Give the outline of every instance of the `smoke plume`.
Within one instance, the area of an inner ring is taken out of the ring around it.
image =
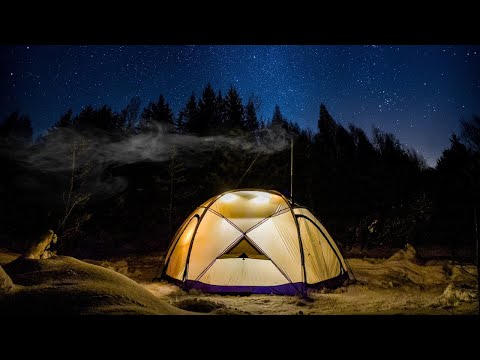
[[[272,154],[285,149],[289,144],[290,134],[281,127],[275,127],[261,130],[254,136],[232,136],[220,135],[203,137],[187,134],[180,134],[168,133],[159,127],[151,131],[125,135],[114,135],[102,132],[98,130],[85,132],[69,128],[59,128],[46,135],[41,142],[23,153],[22,159],[26,166],[41,172],[69,174],[74,160],[76,169],[87,168],[93,181],[90,185],[90,191],[97,193],[112,194],[123,190],[127,184],[126,179],[119,177],[105,176],[105,170],[114,168],[119,166],[141,162],[163,162],[170,159],[173,147],[186,155],[187,166],[202,166],[198,159],[207,158],[209,152],[228,148],[252,154],[252,158],[259,154]]]

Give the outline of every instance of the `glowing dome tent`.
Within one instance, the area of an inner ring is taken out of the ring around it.
[[[168,251],[162,271],[162,277],[181,284],[184,289],[198,289],[205,292],[226,293],[251,293],[304,294],[307,288],[343,280],[348,278],[346,263],[335,243],[322,224],[308,209],[292,205],[280,192],[244,189],[230,191],[211,198],[200,206],[186,219],[173,238]]]

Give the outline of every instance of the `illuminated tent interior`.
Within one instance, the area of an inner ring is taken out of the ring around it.
[[[308,287],[314,287],[336,282],[340,283],[349,278],[346,263],[334,241],[319,220],[307,209],[290,203],[281,193],[274,191],[244,189],[230,191],[211,198],[190,214],[174,236],[168,250],[161,276],[180,285],[186,290],[197,289],[205,292],[222,293],[266,293],[295,295],[305,293]]]

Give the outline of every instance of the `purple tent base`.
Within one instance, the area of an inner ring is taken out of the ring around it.
[[[261,294],[290,295],[294,295],[303,294],[305,291],[305,284],[301,282],[284,284],[275,286],[224,286],[207,284],[197,281],[187,280],[184,288],[189,290],[194,289],[204,292],[209,293],[234,294],[238,295]],[[307,289],[335,288],[342,285],[349,278],[347,272],[322,282],[314,284],[307,284]]]
[[[291,283],[274,286],[228,286],[212,285],[203,283],[198,281],[196,282],[187,279],[185,286],[186,289],[195,289],[203,292],[210,293],[240,294],[264,294],[287,295],[296,295],[302,293],[302,287],[304,287],[303,283]]]

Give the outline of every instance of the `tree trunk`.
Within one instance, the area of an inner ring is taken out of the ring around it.
[[[41,236],[39,241],[33,244],[29,249],[29,250],[22,255],[23,258],[32,259],[46,259],[52,257],[53,255],[52,251],[49,250],[51,244],[57,242],[57,236],[53,230],[49,230]]]

